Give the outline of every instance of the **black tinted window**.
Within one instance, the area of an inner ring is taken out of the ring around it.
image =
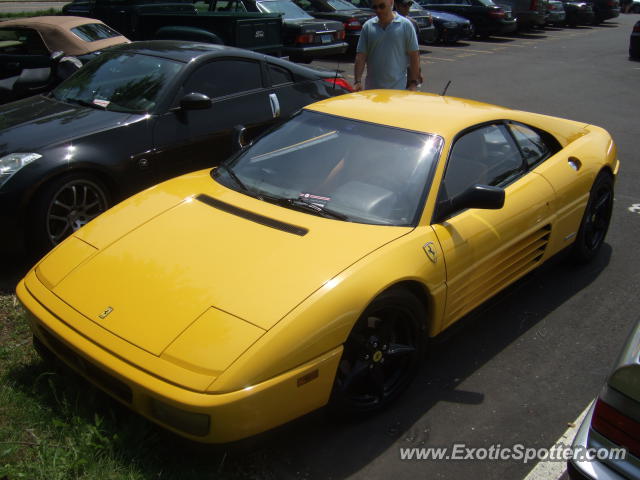
[[[539,134],[531,128],[521,124],[510,124],[509,127],[517,142],[528,167],[533,166],[548,157],[551,152]]]
[[[248,91],[262,88],[262,80],[260,63],[246,60],[234,59],[215,61],[204,65],[194,72],[185,84],[185,93],[196,92],[205,94],[212,98],[220,97],[237,94]]]
[[[523,170],[522,161],[519,151],[503,125],[488,125],[469,132],[458,139],[453,146],[448,162],[444,179],[444,188],[439,194],[445,198],[453,198],[476,184],[498,186],[504,186],[522,174]]]
[[[9,54],[49,55],[49,52],[37,31],[27,28],[2,28],[0,31],[0,53]]]
[[[269,69],[272,85],[275,86],[291,83],[293,82],[293,78],[291,74],[287,69],[269,63]]]

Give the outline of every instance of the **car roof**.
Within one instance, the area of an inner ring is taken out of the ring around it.
[[[218,56],[227,56],[231,53],[235,56],[258,59],[264,57],[264,55],[242,49],[220,45],[178,40],[149,40],[147,41],[140,41],[118,46],[110,51],[126,51],[161,57],[186,63],[203,56],[213,57]]]
[[[282,66],[297,74],[305,76],[319,77],[335,76],[335,72],[296,64],[286,60],[240,48],[195,42],[175,40],[149,40],[120,45],[109,50],[113,52],[130,52],[161,57],[186,63],[197,59],[201,61],[210,58],[231,56],[256,60],[265,60],[271,63]]]
[[[40,16],[10,20],[0,23],[0,28],[10,28],[19,27],[30,28],[38,31],[47,48],[50,52],[61,51],[68,55],[83,55],[115,45],[130,42],[125,36],[117,36],[92,42],[88,42],[73,34],[70,30],[81,25],[92,24],[104,24],[99,20],[90,18],[70,16]]]
[[[366,90],[361,92],[330,98],[305,107],[309,110],[416,131],[441,135],[445,138],[450,138],[466,127],[493,120],[511,118],[514,111],[510,109],[475,101],[440,95],[399,90]]]
[[[563,147],[585,133],[585,128],[589,125],[584,123],[557,117],[507,108],[477,101],[434,94],[401,90],[365,90],[365,91],[334,97],[309,105],[305,109],[352,119],[409,130],[439,135],[449,142],[465,129],[481,124],[503,120],[509,120],[523,123],[545,131],[553,135]]]

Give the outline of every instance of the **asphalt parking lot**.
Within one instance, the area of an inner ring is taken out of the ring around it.
[[[640,261],[636,254],[640,228],[640,155],[637,148],[640,63],[628,60],[629,35],[639,15],[623,15],[598,27],[549,28],[481,41],[467,41],[451,46],[421,46],[424,92],[441,93],[448,81],[452,82],[446,94],[592,123],[606,128],[616,141],[622,167],[616,190],[614,216],[605,247],[595,263],[579,269],[557,258],[518,283],[463,323],[446,338],[435,344],[417,382],[397,404],[383,415],[352,425],[327,425],[309,417],[272,445],[283,473],[308,478],[447,478],[517,479],[526,477],[535,465],[512,461],[401,461],[399,448],[414,446],[450,446],[461,442],[470,447],[509,446],[516,444],[537,448],[553,446],[596,395],[632,324],[639,319],[636,296],[640,285]],[[339,68],[352,81],[352,63],[342,58],[313,62],[326,68]],[[536,478],[558,479],[557,469]]]
[[[597,393],[630,328],[638,318],[636,295],[640,286],[640,260],[637,254],[637,240],[640,236],[640,154],[637,149],[640,63],[627,60],[629,33],[639,15],[624,15],[600,26],[565,29],[552,28],[482,41],[467,41],[454,46],[422,46],[423,91],[440,93],[450,79],[448,95],[484,101],[524,110],[570,118],[606,127],[617,143],[622,166],[616,189],[614,216],[607,241],[598,258],[592,264],[578,268],[557,257],[511,287],[431,344],[430,353],[415,383],[392,408],[372,418],[345,423],[329,422],[323,412],[316,412],[268,434],[248,441],[229,455],[240,456],[248,447],[263,460],[265,478],[290,479],[381,479],[394,478],[465,479],[524,479],[535,465],[516,461],[430,461],[400,460],[400,448],[464,444],[470,448],[521,445],[534,448],[551,447],[583,411]],[[0,288],[10,289],[25,267],[23,259],[6,259],[0,273]],[[345,56],[312,63],[327,68],[343,69],[352,81],[353,58]],[[562,475],[562,470],[539,477],[553,480]]]

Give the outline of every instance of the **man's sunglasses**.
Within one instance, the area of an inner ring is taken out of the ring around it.
[[[386,7],[386,3],[381,3],[379,4],[372,4],[371,7],[374,10],[384,10]]]

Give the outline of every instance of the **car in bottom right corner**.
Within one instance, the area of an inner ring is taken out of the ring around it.
[[[640,320],[632,330],[604,386],[580,426],[573,443],[573,451],[597,452],[596,458],[589,460],[582,458],[568,460],[568,473],[571,480],[609,480],[640,479]],[[609,451],[610,455],[604,455],[600,453]]]
[[[630,59],[640,60],[640,21],[637,21],[634,26],[630,37],[629,50],[629,55]]]

